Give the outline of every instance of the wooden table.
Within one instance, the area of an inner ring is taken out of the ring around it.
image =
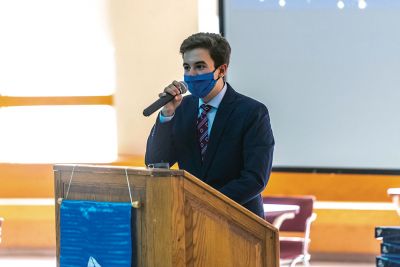
[[[271,216],[275,217],[272,223],[275,227],[279,229],[283,222],[288,219],[293,219],[298,212],[299,212],[300,208],[298,205],[278,204],[263,204],[264,208],[264,212],[265,216]]]
[[[389,188],[387,192],[390,197],[391,195],[393,203],[396,207],[397,212],[400,217],[400,188]]]

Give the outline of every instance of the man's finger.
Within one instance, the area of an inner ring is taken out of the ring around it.
[[[167,88],[172,92],[174,92],[173,95],[177,95],[181,93],[180,92],[179,88],[173,84],[170,84]]]

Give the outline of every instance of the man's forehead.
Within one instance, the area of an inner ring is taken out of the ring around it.
[[[204,63],[209,64],[213,63],[213,61],[207,49],[199,48],[196,49],[190,50],[185,52],[183,55],[183,63],[192,65],[193,64]]]

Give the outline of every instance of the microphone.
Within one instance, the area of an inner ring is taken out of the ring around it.
[[[168,93],[165,94],[165,95],[161,97],[145,109],[143,111],[143,115],[147,117],[148,116],[149,116],[159,109],[165,105],[169,102],[173,100],[175,96]],[[179,86],[178,88],[180,92],[180,94],[183,94],[187,92],[187,84],[183,81],[179,81]]]

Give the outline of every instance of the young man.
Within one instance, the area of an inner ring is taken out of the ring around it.
[[[274,142],[267,108],[261,103],[238,93],[225,81],[224,77],[227,73],[231,49],[229,43],[221,35],[210,33],[197,33],[184,40],[180,48],[183,59],[184,79],[187,84],[190,95],[182,97],[179,90],[179,84],[175,81],[164,89],[164,93],[175,95],[175,99],[165,105],[160,113],[148,139],[145,160],[146,164],[168,162],[171,166],[177,162],[180,169],[184,169],[264,219],[262,199],[260,194],[267,184],[271,170]]]

